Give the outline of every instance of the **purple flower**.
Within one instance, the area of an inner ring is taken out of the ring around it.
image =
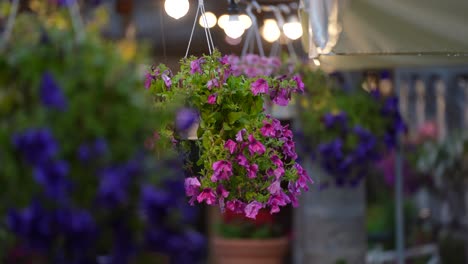
[[[287,139],[283,146],[283,153],[287,156],[293,159],[293,160],[297,159],[297,153],[295,151],[295,145],[294,141],[293,141],[289,139],[288,141]]]
[[[289,102],[289,95],[287,90],[283,88],[281,88],[276,94],[275,96],[274,96],[272,101],[276,104],[280,106],[287,106]]]
[[[280,193],[282,190],[280,183],[281,182],[277,180],[273,182],[267,189],[269,192],[269,193],[273,195],[280,194]]]
[[[177,112],[176,119],[176,127],[178,131],[185,131],[192,127],[193,124],[197,122],[199,117],[198,113],[195,109],[187,108],[182,108]]]
[[[207,88],[210,90],[215,87],[220,87],[220,83],[219,83],[218,79],[215,78],[210,80],[207,83]]]
[[[249,163],[247,159],[243,154],[239,154],[236,158],[236,161],[239,165],[244,167],[247,168],[249,167]]]
[[[228,201],[226,202],[226,206],[228,209],[229,210],[235,213],[243,213],[246,206],[247,205],[243,202],[239,200],[235,199],[235,200]]]
[[[263,206],[260,202],[256,201],[252,201],[246,206],[244,211],[246,216],[246,217],[250,218],[255,219],[258,213],[258,212]]]
[[[77,153],[78,159],[82,162],[87,162],[105,154],[108,150],[108,147],[106,141],[101,138],[96,140],[93,144],[82,144],[78,149]]]
[[[222,185],[218,185],[217,190],[216,188],[216,192],[218,196],[218,197],[223,198],[227,198],[229,194],[229,193]]]
[[[210,95],[209,94],[207,101],[208,104],[216,104],[217,94],[215,93]]]
[[[278,179],[284,175],[285,171],[283,167],[280,167],[276,168],[274,171],[273,169],[273,174],[274,174],[276,179]]]
[[[220,62],[222,65],[226,65],[230,64],[230,58],[229,60],[230,55],[224,55],[221,59],[220,57]]]
[[[202,71],[201,65],[205,62],[204,58],[198,58],[200,59],[193,60],[190,64],[190,72],[191,74],[200,73],[201,75]]]
[[[270,159],[273,163],[274,164],[278,167],[283,167],[283,163],[279,157],[277,156],[279,155],[273,155]]]
[[[279,194],[271,195],[267,203],[271,208],[270,212],[271,214],[276,213],[278,213],[280,210],[279,206],[285,206],[292,201],[290,199],[285,193],[281,191]]]
[[[314,183],[313,181],[307,173],[302,167],[300,164],[297,163],[293,165],[297,171],[297,173],[299,177],[296,183],[296,186],[301,188],[305,190],[306,191],[308,191],[309,188],[307,184],[309,181],[312,185]]]
[[[225,149],[229,150],[230,154],[233,154],[235,150],[237,145],[233,140],[229,139],[230,140],[227,140],[224,146]]]
[[[169,195],[164,191],[158,190],[150,185],[142,186],[141,199],[140,203],[144,216],[148,222],[154,224],[158,223],[162,223],[163,219],[167,212],[168,206],[172,201]]]
[[[169,88],[170,88],[172,84],[172,80],[171,79],[166,72],[162,74],[161,77],[164,82],[166,87]]]
[[[291,78],[295,81],[297,86],[296,91],[298,91],[302,93],[304,92],[304,88],[305,86],[300,75],[296,75]]]
[[[199,194],[201,185],[198,179],[199,178],[193,177],[188,177],[190,178],[186,178],[184,183],[185,191],[187,196],[192,196],[197,195]]]
[[[225,180],[229,179],[230,176],[232,176],[232,166],[230,162],[229,161],[221,160],[220,161],[214,162],[212,166],[214,172],[211,178],[211,179],[213,182],[217,182],[219,180]]]
[[[251,84],[251,90],[254,95],[258,95],[260,93],[268,93],[268,89],[269,87],[268,83],[265,79],[261,78],[260,78]]]
[[[247,172],[248,178],[253,179],[251,178],[256,178],[256,175],[258,171],[258,165],[256,164],[251,164],[251,165],[247,167]]]
[[[40,165],[34,169],[34,178],[37,183],[44,189],[47,196],[57,199],[59,198],[63,198],[67,195],[69,190],[71,186],[69,181],[67,178],[69,171],[69,167],[67,163],[63,161],[51,161]]]
[[[58,150],[58,145],[51,132],[47,129],[31,129],[18,134],[14,134],[12,138],[12,142],[16,150],[20,151],[23,156],[30,165],[38,165],[51,159],[57,154]]]
[[[241,142],[243,141],[243,137],[246,133],[246,130],[244,129],[240,130],[236,135],[236,140],[237,142]]]
[[[249,141],[249,146],[248,144],[250,154],[253,155],[256,153],[260,155],[264,154],[266,150],[263,144],[256,140],[252,134],[251,133],[248,137]]]
[[[145,81],[144,85],[146,89],[149,89],[151,87],[152,81],[156,78],[151,73],[147,72],[145,75]]]
[[[206,204],[211,205],[215,204],[216,202],[216,198],[215,194],[211,188],[206,188],[198,195],[197,200],[200,204],[201,203],[206,200]]]
[[[273,125],[266,121],[263,121],[263,127],[260,129],[263,136],[268,137],[274,137],[276,136],[276,132],[274,127],[273,126]]]
[[[65,111],[67,108],[67,101],[63,93],[61,88],[55,81],[53,77],[49,72],[45,72],[42,77],[40,88],[40,97],[43,104],[47,107],[51,109],[55,109],[61,111]]]

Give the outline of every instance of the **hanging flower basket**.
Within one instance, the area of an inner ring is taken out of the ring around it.
[[[312,180],[298,162],[292,132],[288,126],[284,126],[277,120],[265,114],[263,110],[265,95],[269,95],[274,103],[281,105],[288,105],[292,93],[301,92],[303,88],[302,80],[297,76],[293,78],[264,76],[251,78],[236,74],[227,56],[223,57],[216,51],[213,55],[198,58],[192,57],[181,61],[180,71],[174,76],[164,64],[153,68],[147,75],[147,87],[153,95],[157,107],[164,107],[172,101],[182,99],[187,107],[199,113],[200,123],[198,131],[200,158],[195,162],[202,168],[200,173],[187,178],[185,182],[186,192],[190,199],[190,204],[201,203],[220,206],[222,210],[226,207],[234,211],[244,213],[247,217],[255,218],[259,209],[269,207],[271,213],[279,212],[280,207],[291,203],[297,207],[297,197],[302,191],[307,189]]]

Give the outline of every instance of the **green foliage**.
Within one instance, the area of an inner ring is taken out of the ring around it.
[[[166,123],[174,115],[166,111],[155,111],[148,102],[144,94],[142,78],[137,71],[137,61],[126,61],[114,44],[104,41],[95,28],[88,28],[85,40],[80,43],[76,42],[65,13],[58,12],[44,16],[23,13],[18,16],[12,37],[12,41],[0,56],[0,198],[0,216],[4,216],[7,207],[24,207],[41,192],[32,176],[32,169],[24,163],[12,146],[12,135],[22,132],[28,128],[49,128],[59,144],[60,153],[57,158],[68,161],[70,166],[70,177],[79,190],[73,194],[75,206],[85,208],[94,208],[98,177],[95,170],[105,164],[122,162],[132,158],[143,150],[144,139],[153,135],[153,131]],[[68,111],[61,112],[46,108],[41,102],[40,93],[40,82],[45,72],[50,72],[68,100]],[[107,143],[110,155],[99,157],[87,164],[77,161],[77,151],[81,144],[90,142],[102,137]],[[160,175],[152,175],[148,181],[155,183],[159,182]],[[150,165],[155,160],[147,160]],[[3,232],[0,240],[3,241]]]

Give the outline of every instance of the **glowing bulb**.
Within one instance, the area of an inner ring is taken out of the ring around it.
[[[289,39],[294,40],[298,39],[302,36],[303,32],[302,26],[300,22],[298,21],[297,17],[293,16],[294,17],[291,17],[289,21],[283,25],[283,29],[284,33]]]
[[[218,25],[221,29],[225,29],[225,27],[227,24],[229,20],[229,15],[225,14],[221,15],[218,19]]]
[[[233,39],[236,39],[241,37],[245,30],[242,22],[239,18],[239,15],[230,15],[228,21],[224,27],[224,32],[225,30],[226,35]]]
[[[210,12],[206,12],[203,16],[203,13],[200,17],[199,22],[200,26],[201,26],[205,28],[211,28],[215,26],[216,25],[217,19],[215,15],[214,14]]]
[[[184,16],[188,13],[189,7],[189,1],[187,0],[165,0],[164,7],[167,14],[172,17],[176,19],[178,19]]]
[[[281,34],[280,30],[277,23],[274,19],[265,19],[264,24],[262,31],[262,35],[265,40],[272,43],[278,40]]]
[[[247,29],[251,27],[252,25],[252,21],[250,17],[247,15],[243,14],[239,16],[240,21],[241,21],[244,27],[244,29]]]

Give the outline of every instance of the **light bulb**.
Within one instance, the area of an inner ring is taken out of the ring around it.
[[[237,39],[237,38],[241,37],[245,30],[242,22],[239,18],[239,15],[229,15],[229,18],[227,23],[224,28],[226,35],[233,39]]]
[[[215,26],[217,21],[217,20],[216,16],[212,13],[210,12],[206,12],[204,15],[202,14],[199,19],[199,25],[205,28],[211,28]]]
[[[264,25],[262,31],[262,35],[265,40],[271,43],[277,41],[279,38],[281,34],[280,30],[277,23],[274,19],[265,19],[264,21]]]
[[[184,16],[188,13],[189,7],[190,5],[188,0],[166,0],[164,6],[166,13],[170,16],[176,19],[178,19]]]
[[[289,39],[294,40],[298,39],[302,36],[303,32],[302,26],[300,22],[298,21],[297,17],[294,16],[290,18],[288,22],[283,25],[283,29],[284,33]]]
[[[247,29],[251,27],[252,26],[252,22],[251,18],[247,15],[245,14],[243,14],[239,16],[239,18],[242,23],[244,27],[244,29]]]
[[[225,14],[221,15],[218,19],[218,26],[223,29],[224,29],[227,24],[229,20],[229,15]]]

